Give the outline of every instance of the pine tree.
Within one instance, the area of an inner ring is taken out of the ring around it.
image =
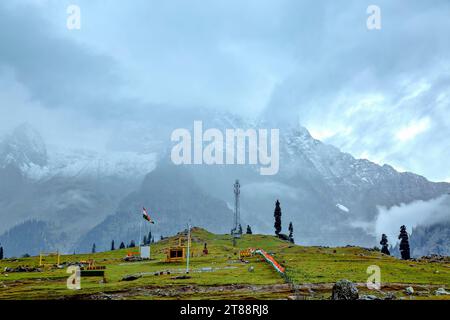
[[[282,229],[281,224],[281,211],[280,204],[279,200],[277,200],[275,205],[274,215],[275,221],[274,226],[275,230],[275,234],[278,236]]]
[[[143,240],[143,245],[147,245],[148,244],[147,241],[148,243],[147,237],[145,234]]]
[[[131,240],[129,247],[129,248],[133,248],[137,245],[135,245],[135,241],[133,240]]]
[[[239,224],[238,228],[238,232],[241,236],[243,232],[241,224]]]
[[[292,222],[290,222],[289,225],[288,229],[289,231],[289,241],[292,243],[294,243],[293,232],[294,231]]]
[[[0,259],[1,261],[4,257],[4,254],[3,247],[0,247]]]
[[[112,240],[111,247],[111,251],[114,251],[115,249],[115,245],[114,240]]]
[[[247,224],[247,229],[246,234],[252,234],[252,231],[250,226],[248,225]]]
[[[382,238],[380,242],[381,247],[382,245],[381,251],[383,254],[390,255],[390,252],[388,246],[388,240],[386,234],[382,234]]]
[[[151,244],[152,243],[156,242],[154,241],[154,237],[152,236]]]
[[[121,242],[120,247],[119,245],[119,249],[125,249],[125,245],[124,242]]]
[[[407,260],[410,259],[410,254],[409,239],[408,234],[406,230],[406,226],[404,225],[402,225],[400,229],[400,233],[398,239],[401,239],[399,247],[400,252],[403,260]]]
[[[96,253],[96,247],[95,242],[92,247],[92,253]]]

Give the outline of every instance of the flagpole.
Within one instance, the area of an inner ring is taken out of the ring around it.
[[[190,223],[188,223],[188,237],[187,254],[187,259],[186,272],[188,275],[189,271],[189,267],[190,251]]]
[[[151,258],[152,253],[151,252],[151,241],[153,240],[149,239],[148,238],[148,243],[150,255],[149,259],[150,258]],[[152,231],[151,224],[149,224],[149,229],[150,231],[148,235],[149,236],[151,235],[153,237]]]
[[[138,239],[139,242],[138,243],[140,248],[141,244],[141,233],[142,221],[140,221],[139,228],[139,241]]]

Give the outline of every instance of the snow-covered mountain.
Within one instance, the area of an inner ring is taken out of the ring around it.
[[[22,172],[29,178],[35,181],[49,179],[55,176],[73,177],[84,176],[101,176],[114,177],[128,180],[131,179],[141,178],[144,174],[153,170],[158,156],[154,153],[116,152],[100,153],[92,150],[55,148],[49,155],[47,163],[44,167],[32,163],[22,168]]]
[[[16,166],[25,171],[30,166],[45,166],[47,163],[47,152],[45,144],[39,133],[30,126],[26,124],[22,124],[14,129],[12,133],[0,139],[0,168],[10,165]]]
[[[334,147],[323,143],[313,138],[306,129],[300,126],[288,126],[280,130],[280,170],[276,176],[260,176],[257,170],[249,166],[192,166],[187,169],[192,171],[198,183],[215,196],[232,204],[233,196],[231,187],[235,178],[239,177],[242,185],[241,200],[242,216],[246,223],[251,223],[253,231],[268,233],[273,231],[273,211],[275,200],[280,198],[284,231],[291,220],[294,224],[296,241],[305,244],[314,244],[337,245],[354,244],[373,246],[377,244],[374,223],[377,216],[379,206],[388,207],[418,200],[430,200],[450,191],[450,183],[434,183],[421,176],[406,172],[401,174],[388,165],[381,166],[364,159],[356,159]],[[215,183],[210,183],[212,176]]]
[[[28,226],[39,225],[40,228],[29,227],[30,231],[47,230],[47,234],[52,232],[52,240],[61,236],[61,241],[53,241],[53,245],[61,250],[71,250],[78,238],[109,215],[113,213],[120,199],[139,186],[143,177],[156,166],[156,153],[139,154],[130,152],[116,152],[101,154],[94,151],[47,148],[43,140],[37,132],[28,125],[21,125],[0,141],[0,234],[21,224],[21,230]],[[0,238],[5,246],[17,240],[13,230]],[[28,243],[24,248],[35,248],[33,253],[49,245],[43,240],[33,246]],[[9,254],[21,254],[14,251]]]
[[[357,159],[313,138],[306,129],[298,125],[284,126],[280,128],[280,171],[275,176],[261,176],[256,165],[172,166],[167,154],[171,147],[170,134],[176,128],[192,129],[193,120],[203,120],[203,127],[224,130],[228,128],[272,128],[268,123],[242,119],[234,115],[194,110],[187,114],[170,117],[166,114],[157,115],[148,126],[159,146],[154,149],[145,148],[146,153],[128,152],[115,152],[101,153],[84,150],[47,149],[39,135],[28,128],[17,130],[2,141],[0,148],[0,218],[2,222],[0,233],[11,228],[10,232],[0,237],[0,242],[17,241],[19,235],[15,235],[13,227],[24,222],[27,230],[33,230],[33,222],[52,236],[25,248],[36,250],[48,245],[50,238],[54,246],[69,252],[76,248],[86,250],[95,242],[105,247],[112,240],[121,241],[138,240],[141,205],[149,207],[159,222],[154,231],[155,236],[177,233],[190,217],[192,225],[202,225],[212,230],[225,232],[231,229],[232,220],[230,214],[233,202],[233,184],[236,178],[241,181],[241,207],[242,225],[250,224],[254,232],[273,233],[273,205],[278,198],[281,202],[283,233],[289,222],[293,221],[295,241],[307,245],[339,245],[354,244],[368,246],[376,246],[379,235],[375,234],[374,224],[380,205],[387,208],[417,200],[430,200],[450,191],[450,184],[429,182],[426,178],[410,173],[400,173],[388,165],[381,166],[364,159]],[[6,255],[17,255],[22,252],[16,251]]]
[[[34,181],[41,181],[57,176],[72,178],[83,176],[104,176],[128,179],[142,178],[142,176],[154,169],[156,162],[156,153],[152,152],[143,153],[129,152],[102,152],[77,148],[72,148],[57,146],[52,146],[49,150],[40,134],[31,126],[27,124],[22,124],[14,129],[12,133],[0,139],[0,168],[10,167],[14,167],[19,169],[24,177]]]

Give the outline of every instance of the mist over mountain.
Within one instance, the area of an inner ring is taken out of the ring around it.
[[[280,127],[280,168],[278,174],[271,176],[259,175],[259,165],[173,165],[168,157],[172,144],[170,134],[174,129],[182,127],[192,130],[193,120],[202,118],[204,129],[215,128],[222,130],[229,128],[271,128],[268,122],[243,119],[232,114],[203,111],[194,111],[185,117],[182,113],[174,123],[167,117],[154,118],[148,126],[150,134],[136,139],[135,143],[147,141],[140,149],[137,143],[134,149],[143,151],[123,151],[97,152],[93,150],[80,150],[47,148],[37,132],[22,126],[1,142],[0,195],[1,242],[7,256],[57,249],[63,252],[89,251],[94,242],[99,250],[108,250],[112,239],[117,243],[135,241],[150,231],[150,227],[142,218],[141,209],[145,205],[156,222],[151,228],[154,238],[173,234],[186,227],[187,222],[218,232],[229,232],[232,226],[233,184],[237,178],[241,183],[241,222],[244,227],[249,223],[255,233],[273,233],[273,213],[275,200],[280,199],[282,212],[282,232],[286,232],[289,222],[293,222],[295,242],[307,245],[352,245],[377,246],[379,227],[376,223],[380,207],[390,208],[420,200],[428,201],[450,192],[450,184],[429,182],[426,178],[410,173],[400,173],[388,165],[381,166],[364,159],[357,159],[313,138],[306,128],[293,124]],[[22,246],[20,240],[24,232],[34,235]],[[424,253],[436,247],[427,243]],[[407,213],[402,224],[408,224]]]
[[[241,214],[244,220],[250,223],[255,232],[273,233],[273,212],[275,200],[280,199],[283,214],[282,218],[284,231],[291,220],[294,224],[295,238],[298,243],[309,244],[340,245],[353,244],[369,246],[375,246],[379,236],[375,228],[380,206],[390,207],[418,200],[430,200],[448,192],[450,188],[449,183],[432,183],[425,178],[408,172],[400,173],[388,165],[381,166],[364,159],[356,159],[349,154],[343,153],[333,146],[325,144],[313,138],[306,129],[300,126],[290,126],[280,129],[280,169],[278,174],[273,176],[261,176],[254,166],[189,166],[199,184],[216,196],[232,204],[233,196],[231,188],[234,178],[239,176],[242,184]],[[210,177],[214,177],[214,184],[209,184]]]
[[[7,135],[0,140],[0,166],[4,167],[10,164],[22,168],[34,166],[45,166],[48,160],[47,155],[47,151],[45,143],[40,134],[31,126],[27,124],[21,124],[14,129],[12,133]]]
[[[435,223],[430,225],[421,225],[413,229],[410,239],[410,245],[412,249],[411,255],[414,257],[418,257],[425,256],[431,254],[436,254],[450,256],[450,219],[446,220],[439,223]]]
[[[190,173],[182,167],[178,167],[168,163],[163,163],[145,177],[140,187],[135,191],[126,196],[119,204],[115,214],[108,217],[84,236],[76,249],[87,251],[95,243],[98,248],[108,249],[112,239],[117,243],[123,242],[127,244],[133,239],[138,244],[140,239],[151,231],[154,237],[171,235],[186,228],[189,222],[192,226],[199,226],[220,233],[229,233],[233,213],[227,206],[225,202],[211,196],[204,190],[198,187]],[[152,226],[142,218],[142,209],[144,205],[156,223]]]
[[[19,244],[25,240],[24,234],[16,234],[26,229],[28,234],[38,232],[22,248],[31,254],[57,247],[64,252],[70,252],[81,235],[87,232],[107,216],[113,213],[123,195],[138,186],[143,176],[155,166],[155,154],[138,155],[130,153],[115,153],[103,155],[87,150],[64,150],[47,154],[46,145],[38,133],[28,125],[21,125],[0,142],[1,155],[0,162],[0,235],[0,240],[8,250],[8,255],[19,255],[24,253]],[[32,227],[37,221],[44,224],[37,229]],[[46,238],[54,240],[50,246]],[[24,239],[17,243],[18,239]]]
[[[378,245],[382,233],[387,233],[394,247],[399,226],[405,224],[419,253],[441,250],[446,243],[446,217],[450,215],[444,195],[450,192],[450,138],[450,40],[449,0],[434,0],[432,6],[422,0],[399,1],[379,0],[381,29],[368,28],[370,2],[351,0],[344,7],[337,1],[288,0],[284,1],[120,1],[108,7],[91,0],[77,0],[83,27],[71,30],[63,20],[73,18],[65,1],[34,1],[0,1],[0,240],[7,256],[57,249],[63,252],[90,250],[92,243],[105,250],[111,241],[139,241],[142,206],[146,206],[155,217],[154,236],[174,234],[190,222],[218,232],[228,232],[232,226],[233,184],[237,178],[241,183],[241,212],[243,228],[248,223],[256,233],[273,233],[273,212],[276,199],[281,201],[283,233],[292,221],[296,243],[308,245]],[[172,148],[171,133],[180,127],[192,131],[195,120],[202,121],[204,129],[253,128],[280,129],[280,169],[275,176],[260,176],[259,165],[207,165],[173,166],[168,156]]]
[[[47,222],[35,220],[29,220],[15,226],[0,236],[0,242],[4,248],[7,248],[8,256],[14,256],[18,257],[27,254],[36,255],[43,251],[54,252],[65,248],[60,245],[70,240],[70,239],[65,232]]]

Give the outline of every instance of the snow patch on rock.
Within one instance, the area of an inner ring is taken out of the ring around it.
[[[342,211],[348,213],[350,211],[347,207],[343,205],[338,203],[337,205],[336,203],[336,207]]]

